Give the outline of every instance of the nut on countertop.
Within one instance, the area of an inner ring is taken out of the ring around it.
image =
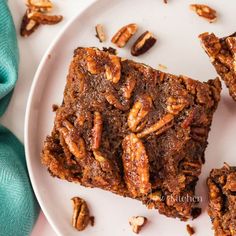
[[[147,31],[146,31],[139,37],[133,45],[131,49],[131,54],[134,56],[138,56],[146,52],[155,44],[157,40],[156,39],[151,32]]]

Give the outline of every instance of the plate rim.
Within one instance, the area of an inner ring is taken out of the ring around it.
[[[85,12],[99,1],[100,0],[89,0],[92,2],[87,3],[83,10],[80,11],[67,22],[59,32],[58,34],[50,44],[48,48],[46,50],[38,66],[34,76],[32,82],[27,100],[26,110],[24,122],[24,138],[25,154],[26,164],[29,176],[33,191],[41,209],[50,225],[53,229],[57,235],[61,235],[60,231],[55,224],[54,224],[52,219],[47,211],[39,192],[34,175],[33,176],[33,171],[31,163],[29,142],[30,134],[30,118],[32,111],[32,106],[34,102],[34,94],[41,75],[44,67],[47,62],[48,58],[48,56],[54,49],[63,35],[67,30],[80,15],[84,14]]]

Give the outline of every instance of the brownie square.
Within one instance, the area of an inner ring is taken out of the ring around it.
[[[79,183],[84,186],[101,188],[120,195],[140,200],[150,208],[156,208],[161,213],[171,217],[178,217],[183,221],[196,216],[201,212],[196,206],[196,201],[191,201],[194,197],[196,183],[201,172],[201,167],[204,162],[204,153],[213,115],[220,98],[221,85],[218,79],[202,83],[183,76],[176,76],[153,69],[146,65],[134,62],[100,50],[96,48],[79,48],[74,51],[74,56],[70,66],[62,104],[57,110],[53,129],[51,134],[45,140],[41,158],[42,162],[48,169],[52,176]]]

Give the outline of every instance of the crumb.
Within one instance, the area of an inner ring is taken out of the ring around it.
[[[167,66],[160,64],[158,65],[158,69],[163,70],[167,70],[168,69]]]
[[[90,216],[90,225],[93,227],[95,223],[95,217],[94,216]]]
[[[187,223],[186,227],[188,234],[191,236],[196,233],[195,232],[195,231],[193,227],[192,227],[188,224]]]
[[[103,51],[106,52],[111,53],[109,54],[117,55],[117,50],[112,47],[103,47]]]
[[[55,104],[53,104],[52,107],[52,111],[55,112],[56,112],[59,106]]]
[[[147,222],[147,218],[142,216],[132,216],[134,217],[130,217],[129,222],[130,226],[132,227],[132,231],[137,234],[139,234],[139,233],[143,227]]]

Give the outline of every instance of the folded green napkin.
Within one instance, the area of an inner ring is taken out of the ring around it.
[[[31,187],[26,166],[23,146],[13,134],[8,130],[0,125],[0,236],[25,236],[30,234],[34,223],[37,217],[39,208]],[[15,29],[7,4],[6,0],[0,0],[0,116],[3,114],[7,107],[14,87],[17,79],[18,63],[18,53]]]

